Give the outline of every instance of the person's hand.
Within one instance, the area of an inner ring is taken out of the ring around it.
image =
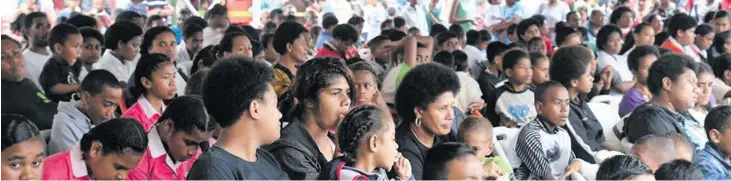
[[[570,165],[565,169],[564,173],[560,178],[560,180],[566,180],[569,176],[575,172],[577,172],[581,170],[581,162],[578,160],[573,160]]]
[[[603,86],[606,88],[608,88],[611,86],[611,82],[613,77],[613,68],[609,65],[608,65],[602,69],[600,76],[601,80],[604,84]]]
[[[399,178],[403,180],[407,180],[411,178],[412,174],[412,170],[411,165],[408,159],[407,159],[400,153],[398,153],[394,161],[394,163],[393,167],[395,171]]]
[[[500,178],[505,176],[506,175],[498,165],[493,161],[494,162],[490,162],[483,165],[483,177],[486,178],[492,177],[496,178]]]
[[[518,16],[513,16],[510,21],[513,23],[517,23],[516,24],[520,22],[521,20],[522,19]]]

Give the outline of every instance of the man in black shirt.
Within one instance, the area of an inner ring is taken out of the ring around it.
[[[262,62],[254,61],[249,58],[230,58],[219,61],[209,72],[204,83],[202,92],[204,103],[208,112],[220,125],[224,130],[215,145],[206,152],[195,162],[187,176],[191,180],[289,180],[287,174],[281,170],[280,165],[274,157],[266,151],[260,149],[261,146],[271,144],[280,137],[280,119],[282,115],[277,108],[277,96],[271,84],[273,80],[273,70],[267,65]]]
[[[1,46],[2,48],[2,92],[2,108],[1,112],[4,114],[6,113],[19,114],[24,116],[33,122],[41,130],[50,129],[53,121],[53,116],[56,112],[57,105],[48,99],[44,95],[31,80],[25,78],[24,59],[20,43],[3,34]]]
[[[653,97],[648,103],[638,106],[625,121],[625,131],[629,142],[633,143],[642,137],[650,134],[660,136],[672,132],[679,133],[685,135],[681,124],[685,118],[681,115],[686,111],[694,106],[697,98],[695,91],[696,87],[696,76],[694,71],[697,66],[692,58],[685,55],[675,54],[673,53],[662,56],[651,66],[647,80],[648,87]]]

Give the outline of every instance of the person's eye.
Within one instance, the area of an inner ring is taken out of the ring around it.
[[[16,169],[14,168],[18,168],[22,165],[18,163],[10,163],[9,166],[11,168]]]
[[[40,166],[42,162],[43,161],[35,161],[31,163],[34,165],[32,166],[36,167]]]

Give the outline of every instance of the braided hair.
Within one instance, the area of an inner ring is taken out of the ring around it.
[[[140,154],[144,153],[145,149],[147,148],[148,140],[147,134],[140,123],[137,120],[129,118],[116,118],[102,123],[91,129],[88,133],[84,134],[80,141],[80,147],[82,152],[87,153],[90,151],[93,141],[98,141],[102,146],[102,154],[106,155],[110,153],[122,153],[124,150],[129,149]]]
[[[16,144],[38,137],[40,134],[39,130],[36,125],[26,118],[20,115],[14,114],[2,114],[1,118],[2,120],[2,134],[0,143],[2,144],[2,150],[9,148]]]
[[[387,117],[386,112],[373,105],[365,105],[354,108],[346,115],[338,130],[338,144],[344,156],[346,163],[351,164],[355,163],[357,152],[362,141],[366,140],[373,135],[386,130],[386,124]]]

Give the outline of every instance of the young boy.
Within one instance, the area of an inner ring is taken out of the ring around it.
[[[82,68],[79,76],[79,80],[83,80],[93,69],[93,64],[99,62],[101,55],[101,51],[104,44],[104,38],[102,34],[98,31],[91,28],[85,27],[80,29],[79,29],[84,41],[81,52],[81,56],[77,59],[82,63]]]
[[[83,38],[78,29],[71,25],[67,24],[59,24],[52,29],[49,38],[49,44],[54,55],[46,62],[40,75],[39,81],[43,89],[53,102],[79,100],[80,98],[78,91],[80,82],[78,78],[80,73],[82,64],[77,62],[83,42]]]
[[[624,94],[619,106],[619,113],[620,117],[624,117],[631,112],[638,106],[648,101],[652,98],[652,95],[647,87],[647,79],[650,66],[656,61],[659,54],[657,48],[647,45],[649,46],[639,46],[629,53],[627,60],[629,68],[632,72],[635,78],[635,85]]]
[[[488,119],[492,121],[493,126],[502,126],[513,127],[522,125],[531,120],[535,119],[536,115],[535,109],[532,105],[534,104],[533,93],[528,87],[532,80],[533,76],[532,68],[530,58],[528,53],[520,49],[514,49],[506,51],[502,58],[503,62],[502,67],[508,79],[506,83],[489,94],[486,99],[487,107],[485,114]]]
[[[440,33],[436,38],[436,40],[438,44],[438,48],[437,50],[441,51],[445,51],[452,52],[456,50],[461,49],[461,43],[460,43],[458,35],[453,32],[449,31],[447,31]]]
[[[281,124],[279,120],[282,116],[277,107],[277,97],[272,85],[274,71],[262,62],[256,62],[246,58],[231,58],[219,61],[211,70],[204,81],[203,98],[207,111],[219,124],[224,130],[213,147],[211,148],[199,158],[190,170],[187,179],[194,180],[242,180],[246,179],[257,180],[288,180],[288,176],[281,169],[280,165],[272,155],[266,151],[260,149],[261,146],[271,144],[280,137]],[[223,92],[219,90],[230,90]]]
[[[481,90],[483,94],[483,101],[487,95],[495,90],[495,85],[507,79],[502,71],[502,58],[501,56],[504,51],[508,49],[508,45],[504,43],[499,41],[491,42],[487,47],[487,57],[489,64],[485,70],[481,71],[480,75],[477,79]]]
[[[546,180],[565,179],[574,172],[580,171],[581,167],[581,162],[577,161],[571,149],[571,137],[566,129],[561,128],[568,122],[569,108],[569,94],[565,87],[560,83],[553,81],[549,81],[541,84],[536,88],[535,100],[535,106],[539,116],[534,120],[527,123],[521,130],[518,136],[515,151],[518,157],[522,160],[522,164],[516,171],[516,178],[520,180],[537,179]]]
[[[79,141],[93,126],[96,126],[114,117],[114,112],[118,105],[123,93],[123,88],[116,78],[106,70],[96,70],[89,73],[88,78],[84,79],[81,85],[81,100],[77,102],[61,102],[58,106],[58,112],[54,117],[53,125],[51,129],[51,137],[48,147],[48,154],[54,154],[60,152],[66,151]]]
[[[211,121],[204,107],[203,102],[199,96],[183,96],[174,99],[147,134],[149,139],[149,143],[147,150],[143,156],[139,166],[135,169],[130,171],[128,180],[184,180],[191,167],[200,155],[200,151],[199,145],[204,142],[209,141],[216,126],[215,121]]]
[[[694,159],[694,161],[701,170],[706,180],[727,180],[731,179],[731,163],[730,159],[731,151],[731,106],[719,106],[710,111],[705,120],[704,126],[709,140],[706,144],[703,150],[699,151]]]
[[[316,56],[319,57],[324,57],[328,56],[332,57],[339,58],[343,61],[348,59],[347,51],[359,40],[359,36],[356,29],[352,25],[346,24],[342,24],[334,27],[332,31],[332,38],[323,44],[322,48],[318,49]]]
[[[695,165],[691,162],[686,160],[679,159],[662,165],[655,173],[655,178],[658,180],[703,180],[704,176],[701,170]]]
[[[493,136],[492,129],[493,131],[492,123],[486,119],[481,117],[470,116],[463,121],[459,126],[457,139],[462,142],[475,149],[477,158],[483,160],[483,168],[486,178],[493,178],[488,180],[508,180],[512,174],[513,170],[500,156],[492,156],[493,146]]]
[[[544,55],[540,53],[534,52],[530,53],[530,54],[533,73],[533,75],[531,87],[533,88],[537,85],[550,80],[549,70],[550,66],[550,62],[547,56]]]
[[[564,129],[573,131],[579,137],[572,137],[572,149],[577,158],[579,158],[590,163],[594,163],[594,152],[599,151],[604,149],[603,144],[605,140],[603,132],[602,126],[589,107],[587,103],[588,97],[585,95],[592,91],[593,82],[592,69],[593,69],[592,62],[594,58],[592,52],[582,46],[573,46],[563,47],[554,53],[549,71],[550,78],[555,81],[560,82],[568,90],[570,98],[570,113],[568,117],[571,128],[565,125]]]
[[[396,90],[404,76],[408,73],[410,69],[418,65],[426,63],[432,60],[433,38],[424,36],[420,37],[408,37],[397,40],[391,40],[390,45],[397,53],[402,55],[401,63],[391,69],[386,75],[383,81],[383,85],[381,92],[386,102],[393,104],[395,99]]]
[[[456,106],[466,113],[469,112],[473,109],[481,110],[484,105],[484,100],[480,97],[482,97],[482,92],[479,85],[475,79],[469,74],[470,68],[468,65],[468,55],[464,52],[460,50],[457,50],[452,53],[452,55],[454,62],[454,67],[457,75],[459,79],[461,88],[455,99],[457,102]]]
[[[129,171],[137,167],[148,144],[148,139],[141,124],[137,120],[124,118],[116,118],[100,124],[93,128],[81,138],[80,143],[74,146],[68,151],[58,153],[47,158],[43,162],[43,169],[47,171],[43,172],[42,180],[125,180]]]

